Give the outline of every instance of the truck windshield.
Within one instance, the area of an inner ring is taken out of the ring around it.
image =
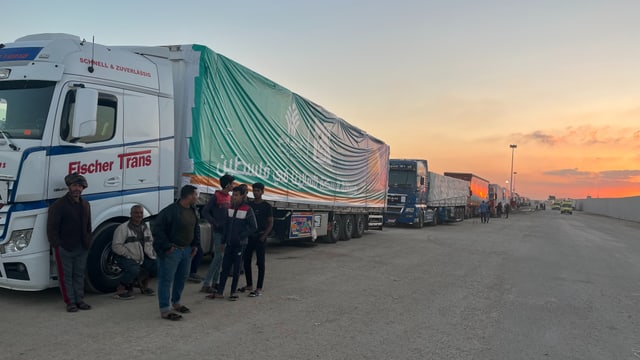
[[[42,137],[54,90],[55,82],[47,81],[4,81],[0,83],[0,129],[8,138],[25,139],[41,139]]]
[[[416,186],[416,176],[415,172],[409,171],[392,170],[389,174],[389,187],[406,187],[408,188]]]

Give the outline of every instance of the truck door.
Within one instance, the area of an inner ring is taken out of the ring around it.
[[[159,180],[159,147],[160,125],[158,102],[158,97],[150,94],[134,92],[126,90],[124,94],[125,109],[124,114],[124,151],[120,159],[124,174],[123,190],[125,195],[129,194],[135,198],[135,202],[141,203],[148,209],[158,210],[159,204],[158,192]]]
[[[81,87],[98,90],[96,126],[96,130],[94,135],[78,138],[71,137],[72,122],[78,84],[71,84],[61,93],[58,106],[58,110],[50,154],[48,190],[48,199],[54,199],[62,196],[68,191],[63,179],[67,174],[75,172],[86,177],[89,187],[83,192],[83,196],[95,199],[109,199],[96,208],[92,204],[92,212],[104,210],[103,206],[113,206],[121,202],[123,171],[118,158],[123,152],[123,132],[121,123],[123,107],[123,91],[119,89],[83,83]]]

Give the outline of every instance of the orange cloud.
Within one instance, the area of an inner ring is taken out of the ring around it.
[[[553,130],[538,130],[528,133],[516,133],[511,135],[525,143],[531,142],[554,146],[556,145],[583,146],[603,144],[615,144],[619,146],[632,146],[636,147],[640,146],[640,130],[626,127],[621,128],[608,126],[602,126],[598,127],[590,125],[584,125],[580,126],[569,126],[561,129]]]

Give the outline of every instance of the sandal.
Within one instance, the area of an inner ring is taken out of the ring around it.
[[[238,295],[234,294],[233,294],[229,296],[229,301],[237,301],[239,299]]]
[[[215,291],[215,289],[211,286],[202,286],[200,290],[200,292],[205,293],[214,293]]]
[[[149,296],[153,296],[155,293],[153,289],[149,288],[145,288],[142,292],[143,294]]]
[[[262,293],[258,290],[253,290],[255,291],[251,291],[248,296],[251,297],[257,297],[262,295]]]
[[[78,307],[74,304],[72,303],[68,303],[66,307],[67,312],[76,312],[78,311]]]
[[[114,299],[123,300],[130,300],[136,298],[128,291],[127,291],[123,293],[117,293],[112,296]]]
[[[183,318],[182,317],[180,314],[177,314],[172,312],[168,312],[170,313],[163,314],[160,316],[164,319],[173,321],[177,321]]]
[[[78,309],[83,310],[90,310],[92,307],[88,304],[82,301],[76,304],[76,305]]]
[[[237,291],[244,293],[246,291],[252,291],[252,287],[250,286],[243,286],[245,287],[238,288]]]
[[[206,296],[204,297],[207,299],[212,299],[210,300],[217,299],[221,299],[225,297],[221,294],[215,293],[213,293]]]
[[[178,307],[174,307],[174,310],[184,314],[186,313],[190,313],[191,312],[190,309],[183,305],[182,305]]]

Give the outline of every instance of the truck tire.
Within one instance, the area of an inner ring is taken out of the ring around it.
[[[333,217],[332,225],[331,230],[330,230],[325,238],[328,243],[335,243],[339,240],[340,236],[340,233],[342,225],[342,220],[340,216],[336,214]]]
[[[111,249],[112,240],[114,231],[119,224],[115,222],[104,223],[94,234],[93,242],[89,251],[87,262],[87,278],[91,290],[104,293],[113,292],[119,284],[119,280],[121,276],[121,270],[114,261],[114,255]]]
[[[353,238],[361,238],[364,233],[366,226],[366,220],[364,215],[358,214],[360,215],[355,215],[355,222],[352,235]]]
[[[354,229],[354,219],[353,215],[342,215],[342,228],[340,240],[349,241],[352,237],[352,236]]]

